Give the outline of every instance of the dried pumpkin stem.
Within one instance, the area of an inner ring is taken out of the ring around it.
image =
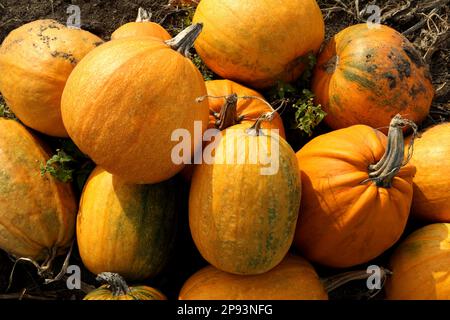
[[[408,155],[408,160],[404,162],[404,145],[403,128],[409,125],[417,132],[417,126],[411,121],[402,117],[402,116],[398,114],[391,121],[388,133],[388,140],[385,152],[382,158],[375,164],[369,166],[369,178],[361,183],[365,183],[369,181],[374,181],[378,187],[389,188],[392,186],[392,181],[402,167],[409,161],[410,155]],[[411,143],[409,151],[412,152],[412,145]]]
[[[203,27],[203,23],[197,23],[193,24],[182,31],[176,36],[170,40],[166,40],[165,43],[173,49],[179,52],[185,56],[189,58],[189,51],[193,46],[195,41],[201,32]]]
[[[138,10],[138,15],[136,19],[136,22],[150,22],[152,15],[152,13],[148,11],[141,7]]]
[[[102,272],[104,273],[100,273],[97,277],[96,280],[102,282],[106,282],[107,284],[110,288],[112,292],[113,296],[117,296],[124,295],[130,292],[130,290],[128,286],[123,277],[116,273],[106,272]]]

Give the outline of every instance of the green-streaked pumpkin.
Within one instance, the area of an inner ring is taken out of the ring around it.
[[[77,239],[81,258],[85,266],[93,273],[112,272],[118,273],[128,280],[137,280],[149,278],[159,273],[167,261],[173,241],[176,223],[176,202],[177,187],[174,180],[169,180],[155,185],[140,185],[128,184],[98,166],[92,173],[87,182],[83,191],[77,222]]]
[[[221,138],[215,148],[214,160],[209,164],[205,162],[196,167],[192,180],[189,203],[189,223],[193,239],[202,256],[211,264],[222,271],[237,274],[258,274],[266,272],[276,266],[285,256],[292,242],[301,198],[301,182],[295,154],[286,141],[277,134],[263,133],[258,134],[253,130],[248,131],[248,124],[238,124],[221,132]],[[255,154],[251,146],[258,146],[260,154],[273,159],[267,166],[260,161],[251,161]],[[272,167],[264,173],[260,169]],[[273,146],[278,146],[278,150],[271,150]]]
[[[74,235],[77,204],[70,184],[63,183],[48,175],[40,176],[40,166],[50,158],[47,146],[27,130],[24,126],[13,120],[0,119],[0,248],[17,257],[23,257],[32,259],[38,262],[51,260],[56,255],[64,254],[71,244]]]
[[[103,273],[98,276],[97,279],[105,279],[106,277],[108,283],[88,293],[82,300],[167,300],[166,296],[156,289],[145,285],[138,285],[128,286],[125,281],[120,275],[112,273]]]

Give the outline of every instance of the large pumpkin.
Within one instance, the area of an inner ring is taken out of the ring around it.
[[[421,219],[433,222],[450,222],[450,127],[450,123],[442,123],[429,128],[418,137],[414,141],[411,163],[416,166],[417,172],[413,180],[413,188],[412,214]]]
[[[302,198],[295,240],[296,245],[307,259],[331,267],[348,267],[367,262],[376,257],[394,244],[400,237],[405,227],[409,214],[413,192],[412,181],[416,168],[410,164],[403,166],[403,138],[402,129],[408,122],[396,115],[391,122],[388,138],[379,131],[364,125],[358,125],[334,131],[317,137],[305,145],[297,154],[298,163],[302,181]]]
[[[160,39],[148,37],[118,39],[105,44],[92,51],[75,69],[68,80],[62,96],[62,112],[64,123],[70,136],[80,149],[108,171],[131,183],[156,183],[168,179],[177,173],[184,167],[184,163],[175,163],[172,158],[172,149],[179,143],[171,137],[177,130],[190,133],[191,140],[191,154],[201,145],[202,139],[201,134],[193,135],[196,124],[200,133],[206,128],[209,114],[207,101],[199,103],[195,99],[206,94],[206,88],[201,74],[192,62],[181,53],[186,53],[201,29],[201,25],[193,25],[175,38],[167,43]]]
[[[46,146],[33,135],[23,126],[16,121],[0,118],[0,248],[17,257],[29,258],[39,262],[46,261],[47,266],[56,255],[64,254],[72,242],[75,226],[76,202],[70,184],[59,182],[49,175],[41,176],[40,171],[40,165],[45,163],[50,157]]]
[[[405,239],[395,251],[391,258],[389,267],[392,272],[392,276],[388,280],[385,289],[387,299],[394,300],[450,300],[450,224],[440,223],[426,226],[414,232]]]
[[[291,245],[293,239],[300,201],[301,185],[295,154],[287,142],[276,134],[262,133],[257,130],[247,130],[248,126],[244,124],[239,124],[222,131],[211,160],[197,166],[192,179],[189,202],[189,223],[193,239],[199,251],[208,262],[222,271],[238,274],[259,274],[268,271],[280,263]]]
[[[188,279],[183,286],[179,295],[179,300],[327,300],[328,296],[326,291],[313,267],[303,258],[291,255],[288,255],[280,264],[268,272],[258,275],[236,275],[227,273],[210,266],[203,268]]]
[[[167,300],[166,296],[156,289],[145,285],[138,285],[128,286],[124,279],[118,273],[112,273],[106,272],[98,275],[97,280],[101,280],[107,282],[107,283],[96,289],[88,293],[82,300]]]
[[[77,238],[80,255],[85,266],[93,273],[112,272],[118,273],[128,280],[143,279],[154,276],[163,268],[169,256],[174,237],[176,218],[176,196],[177,188],[173,179],[159,184],[149,185],[134,185],[125,183],[98,166],[90,176],[83,191],[77,221]]]
[[[223,78],[234,80],[258,88],[262,88],[274,85],[278,81],[290,82],[298,77],[304,69],[309,54],[317,52],[324,38],[324,22],[320,9],[315,0],[268,1],[252,0],[247,1],[231,0],[203,0],[199,3],[192,22],[204,22],[204,30],[195,45],[196,50],[208,67]]]
[[[23,25],[12,31],[4,40],[0,49],[0,91],[9,107],[24,124],[38,131],[53,136],[66,137],[67,133],[62,122],[60,105],[61,97],[66,81],[76,64],[90,51],[103,42],[101,39],[85,30],[69,28],[53,20],[38,20]]]
[[[363,124],[376,128],[387,127],[392,117],[399,113],[419,124],[427,115],[434,95],[434,91],[429,72],[420,55],[411,43],[402,35],[393,29],[383,25],[371,27],[364,23],[348,27],[333,37],[325,47],[319,56],[312,80],[312,89],[316,97],[316,101],[321,104],[327,115],[324,120],[332,129],[339,129],[358,124]]]
[[[111,34],[111,40],[124,38],[131,37],[137,37],[148,36],[155,37],[159,38],[163,40],[168,40],[172,38],[170,34],[160,25],[156,23],[150,21],[150,16],[148,12],[142,8],[139,8],[137,18],[135,22],[130,22],[125,24],[121,26],[117,29]]]

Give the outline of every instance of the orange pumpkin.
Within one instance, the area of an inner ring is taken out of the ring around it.
[[[48,266],[56,255],[64,254],[72,242],[74,234],[76,209],[77,205],[70,184],[60,182],[48,175],[40,176],[40,165],[45,163],[50,157],[47,147],[24,127],[16,121],[0,118],[0,248],[17,257],[29,258]]]
[[[302,198],[296,234],[295,243],[307,259],[331,267],[348,267],[364,263],[378,256],[394,244],[402,234],[408,218],[412,199],[412,180],[416,169],[412,164],[403,165],[403,139],[402,128],[409,122],[397,115],[391,122],[387,140],[381,132],[364,125],[358,125],[334,131],[317,137],[308,143],[297,153],[297,157],[302,181]]]
[[[212,266],[208,266],[202,269],[189,278],[183,286],[179,295],[179,300],[328,300],[328,295],[317,274],[311,264],[304,259],[293,255],[288,255],[280,264],[271,270],[263,274],[246,276],[230,274],[219,270]]]
[[[158,290],[151,287],[142,285],[134,286],[128,286],[124,279],[118,273],[112,273],[106,272],[101,274],[100,273],[96,280],[102,280],[108,283],[88,293],[82,300],[167,300],[166,296]]]
[[[392,275],[388,280],[385,287],[386,298],[390,300],[450,300],[450,224],[440,223],[426,226],[414,232],[405,239],[395,251],[390,260],[390,268]]]
[[[192,43],[201,30],[201,25],[193,25],[168,42],[155,38],[128,38],[111,41],[92,51],[75,69],[69,78],[62,97],[62,112],[64,123],[70,136],[80,149],[108,171],[131,183],[156,183],[170,178],[184,168],[184,163],[175,163],[172,159],[172,150],[179,143],[171,138],[175,130],[187,131],[191,138],[191,154],[201,146],[202,137],[194,134],[195,122],[199,123],[201,134],[207,126],[209,114],[207,101],[199,103],[195,99],[206,94],[206,89],[202,76],[193,63],[180,52],[187,54]]]
[[[316,97],[316,101],[321,104],[327,115],[324,120],[332,129],[339,129],[358,124],[363,124],[376,128],[386,127],[394,115],[399,113],[418,123],[424,120],[429,111],[434,92],[429,72],[420,55],[414,47],[403,35],[391,28],[383,25],[376,27],[370,27],[365,23],[348,27],[333,37],[325,47],[319,56],[312,80],[312,89]]]
[[[7,104],[19,119],[26,125],[38,131],[52,136],[67,137],[67,133],[62,122],[60,109],[61,97],[66,81],[76,64],[90,51],[103,42],[100,38],[84,30],[69,28],[53,20],[38,20],[26,24],[12,31],[4,40],[0,49],[0,90]]]
[[[168,40],[172,38],[170,34],[160,25],[156,23],[150,21],[150,17],[148,12],[142,8],[139,8],[137,18],[135,22],[130,22],[123,25],[114,31],[111,35],[111,40],[124,38],[131,37],[145,37],[147,36],[156,37],[163,40]]]
[[[285,1],[282,5],[275,1],[267,1],[253,0],[244,2],[233,0],[202,0],[197,7],[193,20],[194,24],[200,22],[204,23],[204,30],[195,45],[196,50],[208,67],[223,78],[229,79],[258,88],[264,88],[273,85],[278,81],[289,82],[296,79],[304,70],[308,54],[317,52],[324,39],[324,22],[320,9],[315,0],[297,0]]]
[[[411,162],[416,167],[417,172],[413,180],[413,188],[412,214],[421,219],[433,222],[450,222],[450,178],[449,174],[450,164],[450,123],[442,123],[429,128],[415,139]],[[409,151],[406,148],[405,152]]]
[[[105,272],[117,272],[128,280],[145,279],[157,275],[166,264],[174,238],[176,211],[176,200],[177,184],[172,180],[150,185],[140,185],[128,184],[107,172],[98,166],[92,173],[85,185],[82,195],[77,221],[77,239],[80,255],[84,265],[94,274]]]
[[[260,133],[259,129],[260,120],[248,131],[248,124],[239,124],[222,131],[217,143],[213,148],[213,158],[196,166],[192,180],[189,201],[189,221],[192,237],[200,253],[210,264],[223,271],[236,274],[258,274],[266,272],[276,266],[283,259],[292,243],[297,218],[301,192],[301,183],[294,152],[285,140],[278,135],[267,132]]]

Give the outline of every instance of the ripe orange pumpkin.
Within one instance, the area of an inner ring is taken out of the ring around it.
[[[99,275],[97,278],[98,280],[102,279],[108,283],[88,293],[82,300],[167,300],[166,296],[156,289],[145,285],[132,286],[128,286],[123,278],[119,274],[106,272]]]
[[[312,89],[316,97],[316,101],[321,104],[327,115],[324,120],[332,129],[339,129],[358,124],[363,124],[376,128],[386,127],[394,115],[399,113],[418,123],[422,122],[427,115],[434,95],[434,91],[429,72],[420,55],[411,43],[401,34],[388,26],[380,25],[379,28],[371,27],[364,23],[348,27],[333,37],[325,47],[319,56],[312,80]]]
[[[221,138],[215,147],[212,161],[197,165],[192,178],[189,201],[189,221],[192,237],[200,253],[210,264],[223,271],[236,274],[258,274],[266,272],[279,264],[291,246],[294,234],[301,194],[301,183],[294,152],[285,140],[277,135],[269,132],[262,133],[257,131],[260,121],[258,121],[254,130],[247,130],[249,125],[243,124],[235,125],[221,132]],[[267,157],[269,165],[264,165],[261,156]],[[260,157],[254,152],[258,149]]]
[[[0,242],[0,248],[17,257],[29,258],[48,265],[56,255],[64,254],[72,242],[74,234],[76,209],[77,205],[70,184],[60,182],[48,175],[40,176],[40,165],[45,163],[50,157],[47,147],[24,127],[16,121],[0,118]]]
[[[90,51],[103,42],[100,38],[84,30],[69,28],[53,20],[38,20],[26,24],[12,31],[4,40],[0,49],[0,90],[7,104],[19,119],[26,125],[38,131],[52,136],[67,137],[67,133],[62,122],[60,109],[61,97],[67,78],[77,63]]]
[[[449,174],[450,162],[450,123],[442,123],[429,128],[415,139],[411,163],[416,166],[417,172],[413,180],[413,188],[412,213],[415,217],[432,222],[450,222],[450,178]]]
[[[450,224],[442,223],[428,225],[415,231],[405,239],[395,251],[390,260],[390,268],[392,275],[388,280],[385,287],[386,298],[390,300],[450,300]]]
[[[274,1],[266,1],[254,0],[245,2],[233,0],[202,0],[197,7],[193,19],[193,23],[204,22],[204,30],[195,45],[196,50],[208,67],[223,78],[229,79],[258,88],[264,88],[273,85],[278,81],[289,82],[296,79],[304,70],[308,54],[317,52],[324,39],[324,22],[320,9],[315,0],[295,0],[287,1],[282,4]]]
[[[172,179],[159,184],[149,185],[134,185],[125,183],[98,166],[92,173],[87,182],[83,191],[77,221],[77,238],[80,255],[84,264],[92,273],[97,274],[104,272],[117,272],[128,280],[136,280],[152,277],[159,273],[166,264],[174,237],[176,212],[176,184]]]
[[[137,18],[135,22],[130,22],[123,25],[114,31],[111,35],[111,40],[124,38],[131,37],[144,37],[148,36],[155,37],[159,38],[163,40],[168,40],[172,38],[170,34],[160,25],[156,23],[150,21],[150,17],[148,12],[144,8],[139,8]]]
[[[302,199],[295,240],[296,245],[307,259],[331,267],[348,267],[364,263],[376,257],[393,245],[400,237],[405,227],[409,214],[412,198],[412,181],[416,168],[410,164],[403,165],[403,136],[402,129],[408,122],[397,115],[391,122],[387,140],[381,132],[365,125],[358,125],[334,131],[317,137],[305,145],[297,154],[298,163],[302,181]]]
[[[179,300],[328,300],[328,295],[312,265],[304,259],[298,256],[288,255],[280,264],[268,272],[258,275],[236,275],[227,273],[219,270],[210,265],[202,269],[190,277],[183,286],[179,295]]]
[[[184,168],[184,163],[176,164],[172,159],[172,149],[179,143],[171,139],[175,130],[187,130],[192,138],[192,153],[201,146],[201,136],[195,139],[194,133],[195,121],[199,122],[203,131],[207,126],[209,114],[207,101],[197,103],[196,98],[206,94],[205,84],[201,74],[192,62],[182,54],[187,52],[201,29],[201,25],[193,25],[168,42],[155,38],[128,38],[111,41],[95,49],[78,64],[68,79],[62,98],[62,114],[64,123],[70,136],[80,149],[108,171],[131,183],[155,183],[169,179]]]

